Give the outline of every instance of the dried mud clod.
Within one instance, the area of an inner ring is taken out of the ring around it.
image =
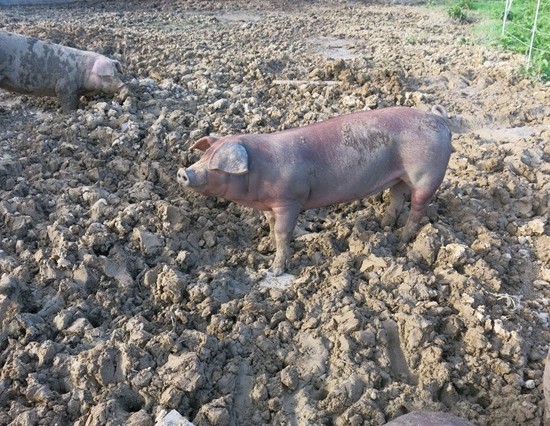
[[[550,341],[549,315],[550,98],[547,85],[524,78],[517,70],[520,58],[469,42],[468,27],[453,24],[443,12],[401,5],[375,7],[355,2],[255,2],[96,2],[47,8],[3,8],[0,28],[102,53],[123,63],[128,87],[119,94],[82,99],[80,111],[63,115],[55,100],[0,94],[0,424],[154,424],[157,416],[174,409],[197,425],[256,424],[294,424],[379,425],[413,411],[435,411],[455,414],[477,424],[541,424],[543,417],[543,368]],[[454,148],[446,178],[429,208],[416,239],[401,251],[397,240],[407,212],[398,218],[395,229],[381,227],[387,196],[302,213],[297,229],[290,271],[296,278],[287,288],[261,285],[259,271],[268,267],[274,254],[265,242],[269,228],[260,214],[228,202],[184,192],[175,182],[176,168],[194,163],[198,155],[188,149],[201,135],[275,131],[362,109],[402,104],[426,110],[438,102],[450,113]]]

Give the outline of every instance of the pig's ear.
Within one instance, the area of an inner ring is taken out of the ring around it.
[[[219,146],[212,155],[209,162],[209,169],[220,170],[230,174],[244,174],[248,172],[248,155],[245,147],[238,143],[226,143]]]
[[[112,60],[112,62],[114,65],[117,71],[122,74],[123,72],[122,66],[119,61],[115,60]]]
[[[194,143],[191,147],[190,149],[197,149],[204,152],[205,151],[215,142],[219,139],[218,138],[211,136],[206,136],[202,138],[201,138]]]
[[[112,68],[108,59],[104,57],[99,57],[101,58],[96,59],[93,65],[92,72],[101,77],[108,77],[113,75],[113,73]]]

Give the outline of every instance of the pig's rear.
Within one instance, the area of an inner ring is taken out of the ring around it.
[[[443,108],[438,106],[433,108],[431,113],[400,107],[351,114],[299,129],[293,135],[293,149],[285,148],[285,163],[280,166],[288,172],[280,187],[285,189],[280,198],[300,200],[303,209],[316,208],[338,203],[364,198],[389,188],[391,201],[382,222],[382,226],[390,226],[394,224],[407,196],[411,197],[410,214],[401,235],[402,242],[408,242],[415,233],[428,204],[443,180],[451,153],[451,133],[446,122],[446,114]],[[302,161],[300,169],[285,166]],[[282,132],[279,136],[284,139],[289,137]]]

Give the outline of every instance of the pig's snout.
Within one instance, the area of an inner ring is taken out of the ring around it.
[[[184,168],[180,168],[177,173],[177,181],[184,186],[190,186],[190,178],[188,173]],[[194,173],[190,171],[189,171],[189,173]]]
[[[193,170],[190,168],[184,169],[186,168],[180,168],[177,173],[177,181],[184,186],[194,188],[199,187],[207,183],[207,177],[203,170]]]
[[[192,188],[197,189],[207,184],[208,182],[208,174],[204,167],[194,165],[188,168],[179,168],[177,175],[177,180],[181,185]]]

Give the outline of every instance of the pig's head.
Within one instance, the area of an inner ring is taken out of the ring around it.
[[[86,91],[95,92],[116,93],[125,85],[119,77],[117,73],[122,73],[122,68],[119,62],[103,56],[100,56],[96,58],[86,76],[85,85]]]
[[[198,140],[191,148],[200,150],[204,153],[199,161],[187,168],[180,168],[177,173],[177,179],[179,183],[195,191],[205,195],[218,196],[223,196],[226,192],[229,184],[233,177],[248,173],[248,154],[246,149],[242,144],[237,141],[229,141],[219,140],[211,136],[207,136]]]

